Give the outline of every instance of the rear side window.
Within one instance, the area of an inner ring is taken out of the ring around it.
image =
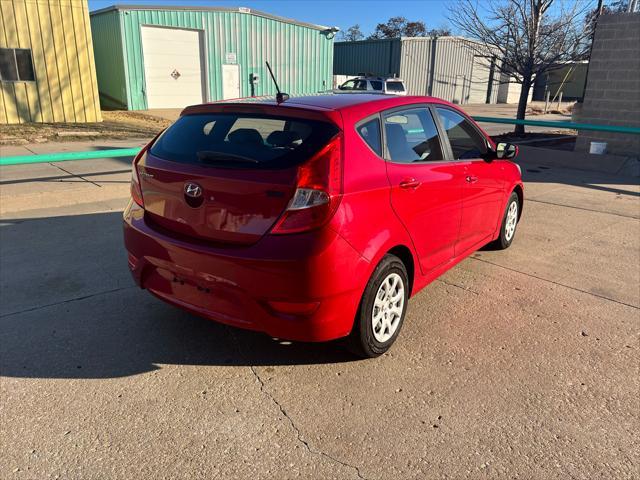
[[[378,91],[382,91],[382,81],[370,81],[371,86],[373,90]]]
[[[386,83],[387,91],[396,92],[404,92],[405,90],[403,83],[398,81],[389,81]]]
[[[381,139],[380,122],[377,117],[357,127],[357,130],[359,134],[367,144],[374,152],[380,156],[382,156],[382,148]]]
[[[487,153],[488,148],[485,139],[478,132],[468,120],[461,115],[451,110],[443,108],[437,108],[437,112],[447,134],[453,153],[454,159],[471,159],[478,158]]]
[[[182,116],[160,136],[150,149],[151,154],[165,160],[191,164],[198,164],[231,168],[285,168],[305,161],[323,146],[339,131],[337,127],[329,123],[302,119],[245,114],[225,114],[196,114]]]
[[[389,160],[400,163],[407,163],[433,161],[439,161],[444,160],[436,126],[431,114],[427,108],[413,108],[404,110],[397,110],[384,115],[384,126],[386,145]]]

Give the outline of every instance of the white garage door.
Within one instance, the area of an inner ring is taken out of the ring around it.
[[[180,108],[190,105],[204,102],[202,58],[200,35],[199,31],[170,28],[143,26],[141,29],[147,102],[148,108]]]

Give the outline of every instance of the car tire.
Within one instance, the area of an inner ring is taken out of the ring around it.
[[[498,249],[505,249],[509,247],[514,240],[518,221],[519,220],[520,204],[518,195],[514,192],[512,192],[507,203],[500,228],[500,234],[494,243],[494,246]]]
[[[410,287],[406,268],[403,262],[396,256],[387,253],[379,263],[371,276],[363,294],[350,336],[348,338],[348,347],[355,355],[365,358],[374,358],[386,352],[395,341],[401,329],[406,313]]]

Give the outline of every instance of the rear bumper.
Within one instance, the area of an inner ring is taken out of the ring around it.
[[[260,331],[274,337],[302,341],[325,341],[349,335],[369,271],[369,263],[339,235],[328,227],[305,234],[278,236],[267,235],[254,245],[246,247],[216,247],[200,241],[195,242],[152,228],[144,218],[144,211],[131,201],[124,213],[124,237],[129,256],[129,267],[136,283],[164,301],[203,317],[237,327]],[[269,302],[279,302],[314,305],[312,313],[290,314],[277,311]]]

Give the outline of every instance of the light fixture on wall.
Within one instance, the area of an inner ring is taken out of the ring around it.
[[[326,35],[327,39],[332,39],[335,37],[336,33],[340,31],[340,27],[334,26],[322,30],[322,33]]]

